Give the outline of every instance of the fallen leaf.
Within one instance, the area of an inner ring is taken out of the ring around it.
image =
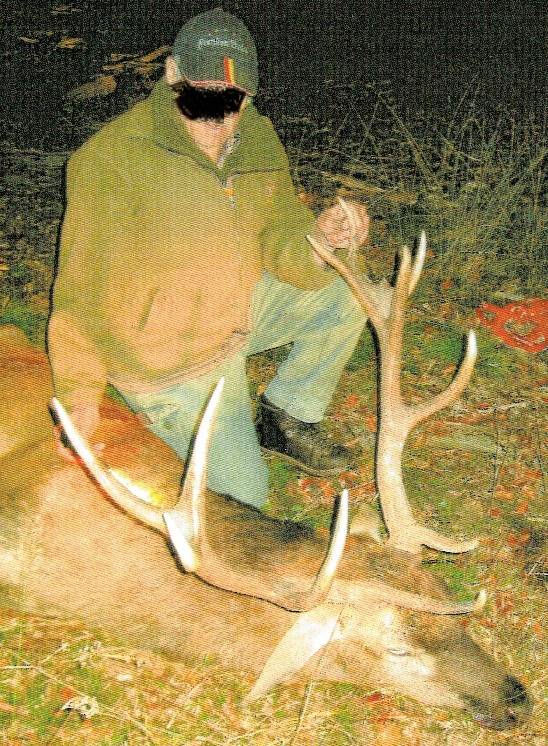
[[[441,282],[441,287],[443,290],[447,290],[453,287],[454,285],[454,281],[450,279],[445,280]]]
[[[499,484],[495,487],[494,495],[496,499],[507,501],[512,501],[514,498],[514,493],[510,490],[504,486]]]
[[[56,46],[60,49],[73,49],[83,44],[83,39],[74,37],[63,37]]]
[[[390,728],[390,724],[396,726],[397,733],[401,738],[401,728],[394,723],[388,724],[387,726],[387,721],[392,717],[394,713],[393,709],[388,709],[380,708],[370,720],[372,723],[383,726],[382,740],[376,739],[376,743],[388,743],[392,744],[395,742],[399,742],[399,738],[395,738],[393,729]]]
[[[447,423],[439,420],[433,420],[428,426],[428,431],[435,434],[444,435],[448,433],[450,429]]]
[[[360,397],[354,394],[351,394],[346,397],[342,403],[342,406],[346,407],[351,409],[357,407],[360,403]]]
[[[384,699],[384,695],[380,692],[374,692],[364,697],[364,701],[369,704],[375,704]]]
[[[502,511],[500,508],[494,507],[496,508],[491,508],[490,512],[489,510],[489,515],[494,518],[498,518],[502,516]]]
[[[539,470],[521,466],[520,464],[516,464],[516,481],[519,483],[526,483],[532,481],[536,481],[542,478],[542,472]]]
[[[524,515],[528,512],[529,504],[527,500],[523,500],[518,503],[518,504],[515,509],[515,513],[518,515]]]
[[[153,51],[146,54],[140,57],[139,56],[139,61],[144,63],[151,62],[166,53],[170,51],[170,47],[166,46],[161,46],[163,47],[158,48]]]
[[[352,498],[356,498],[364,496],[370,496],[375,495],[376,491],[377,491],[375,481],[370,481],[351,488],[350,491],[350,495]]]
[[[337,494],[331,483],[325,481],[320,483],[319,487],[322,494],[324,498],[333,498]]]
[[[509,533],[507,538],[507,542],[510,547],[515,548],[522,548],[528,544],[530,537],[530,532],[524,531],[519,534]]]
[[[372,415],[365,415],[364,420],[367,430],[371,432],[376,432],[377,428],[377,419],[376,415],[370,414]]]
[[[338,477],[339,481],[343,482],[348,485],[356,481],[358,475],[354,472],[346,471],[340,473]]]
[[[0,712],[11,713],[17,714],[21,716],[26,715],[27,713],[24,708],[16,706],[6,702],[0,700]]]
[[[66,95],[67,100],[84,100],[96,97],[104,97],[114,92],[117,86],[116,79],[111,75],[101,75],[96,80],[88,82],[69,91]]]
[[[451,318],[454,314],[454,308],[452,304],[446,303],[442,303],[439,308],[439,314],[442,318],[447,319]]]
[[[498,612],[502,615],[506,614],[513,610],[514,604],[511,598],[507,594],[498,592],[495,597],[495,606]]]
[[[30,44],[34,44],[38,42],[39,40],[35,38],[21,36],[20,38],[18,39],[26,43]]]

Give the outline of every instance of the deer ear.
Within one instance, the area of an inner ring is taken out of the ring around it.
[[[408,647],[406,636],[403,631],[401,619],[396,609],[392,608],[387,608],[382,610],[379,616],[382,643],[385,649],[398,655],[403,653]]]
[[[300,615],[297,621],[282,638],[267,661],[258,679],[244,701],[252,701],[264,695],[276,684],[287,679],[305,665],[316,652],[332,641],[342,639],[345,631],[345,620],[341,619],[342,613],[341,608],[326,603]]]

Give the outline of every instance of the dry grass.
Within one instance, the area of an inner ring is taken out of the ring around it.
[[[464,621],[474,638],[527,684],[536,703],[532,718],[521,730],[499,734],[480,729],[465,713],[431,709],[397,695],[376,691],[375,682],[364,682],[363,688],[314,682],[305,687],[282,686],[249,708],[241,700],[252,683],[247,672],[226,670],[220,661],[206,659],[177,664],[143,650],[135,650],[75,622],[20,616],[5,610],[0,615],[0,743],[7,746],[42,745],[138,746],[142,744],[283,745],[405,744],[411,746],[486,746],[497,744],[540,746],[545,743],[545,604],[544,595],[545,417],[547,370],[542,359],[506,349],[480,332],[480,361],[463,405],[426,423],[412,436],[405,458],[406,479],[415,511],[427,524],[445,527],[456,523],[465,534],[483,536],[481,546],[471,557],[446,559],[427,554],[432,571],[443,575],[457,596],[483,585],[489,591],[489,604],[478,616]],[[429,227],[434,247],[406,338],[404,384],[409,395],[427,395],[449,381],[459,356],[461,334],[470,323],[465,305],[496,293],[504,276],[503,294],[540,292],[539,254],[543,233],[540,166],[544,137],[538,129],[485,129],[479,117],[470,114],[447,124],[442,135],[407,126],[387,104],[381,117],[380,103],[365,122],[356,111],[360,139],[349,140],[346,123],[334,131],[317,131],[312,123],[294,123],[291,155],[301,184],[319,194],[318,206],[338,190],[367,200],[376,219],[375,240],[380,250],[371,249],[374,270],[386,271],[394,243],[414,235],[419,226]],[[0,205],[3,239],[0,266],[0,307],[4,320],[17,321],[40,338],[53,264],[54,245],[61,208],[60,155],[10,153],[6,198]],[[345,482],[351,489],[352,502],[373,501],[372,460],[375,420],[374,351],[366,334],[341,382],[328,417],[331,428],[362,452],[359,468],[332,482],[304,478],[281,462],[272,460],[272,512],[321,523],[327,520],[333,493]],[[275,354],[250,361],[251,388],[258,391],[274,370]],[[439,292],[450,266],[453,285]]]

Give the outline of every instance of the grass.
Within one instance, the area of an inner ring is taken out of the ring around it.
[[[377,222],[372,239],[385,249],[411,239],[424,229],[435,257],[431,269],[440,281],[446,279],[445,298],[473,305],[492,296],[507,297],[540,294],[545,290],[546,266],[546,206],[542,199],[545,192],[543,165],[547,155],[545,127],[535,120],[518,120],[509,112],[502,112],[493,122],[479,110],[473,96],[465,96],[451,116],[434,124],[417,118],[414,122],[404,121],[386,94],[379,91],[374,107],[370,101],[367,118],[363,111],[351,110],[352,119],[328,134],[318,129],[325,142],[322,150],[307,151],[301,140],[314,139],[310,121],[302,124],[303,137],[292,150],[295,177],[304,191],[319,196],[319,206],[336,194],[366,201]]]
[[[544,742],[543,691],[543,545],[545,486],[545,424],[542,413],[548,378],[544,358],[506,348],[489,333],[478,328],[479,357],[474,377],[459,405],[422,424],[411,436],[405,453],[404,476],[416,516],[431,526],[482,537],[481,547],[469,557],[450,558],[424,554],[430,570],[444,578],[457,598],[467,598],[482,585],[491,597],[486,609],[466,622],[481,644],[527,682],[537,703],[530,723],[511,735],[482,731],[466,714],[423,707],[403,697],[377,692],[373,681],[360,688],[347,684],[310,683],[306,689],[286,684],[250,708],[240,702],[251,683],[245,671],[229,671],[213,658],[176,664],[145,651],[129,649],[82,624],[0,611],[0,743],[15,746],[37,743],[137,746],[141,744],[297,744],[420,744],[425,746],[511,743],[538,746]],[[392,272],[394,251],[403,240],[411,241],[421,227],[427,229],[431,252],[408,314],[404,348],[403,381],[406,397],[428,397],[448,383],[462,354],[463,333],[476,323],[470,310],[482,300],[500,301],[543,294],[545,223],[541,166],[545,151],[544,130],[534,121],[516,121],[510,112],[488,121],[471,99],[463,100],[452,117],[439,122],[403,121],[386,92],[378,89],[365,101],[351,106],[347,118],[324,128],[309,120],[289,120],[281,127],[299,188],[313,195],[317,211],[337,193],[366,201],[375,220],[367,264],[375,277]],[[6,197],[0,206],[0,323],[16,323],[38,344],[43,342],[58,225],[62,209],[62,156],[11,151],[7,156]],[[372,485],[376,358],[372,334],[366,329],[344,373],[328,414],[328,426],[362,450],[357,469],[343,477],[354,503],[375,500]],[[270,459],[272,513],[328,526],[333,494],[340,490],[341,480],[308,479],[280,460]],[[252,394],[261,393],[283,350],[249,361]],[[86,720],[74,709],[61,710],[72,697],[93,697],[100,711]]]

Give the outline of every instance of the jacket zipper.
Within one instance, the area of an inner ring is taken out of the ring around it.
[[[234,176],[230,176],[225,180],[220,180],[221,185],[225,194],[227,197],[232,208],[236,207],[235,206],[234,181]]]

